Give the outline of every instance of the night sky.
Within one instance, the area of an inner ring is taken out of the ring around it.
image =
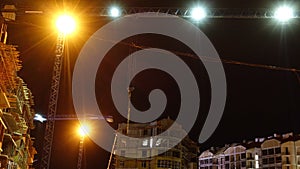
[[[212,137],[202,145],[202,149],[215,145],[222,145],[226,143],[238,142],[244,139],[252,139],[271,135],[274,133],[299,132],[300,126],[298,119],[300,119],[300,81],[297,77],[295,72],[276,70],[237,64],[227,63],[231,61],[264,65],[269,65],[287,68],[294,68],[300,70],[300,20],[297,19],[287,25],[281,25],[270,19],[209,19],[197,25],[203,31],[213,44],[222,59],[227,81],[227,100],[225,110],[221,122]],[[54,58],[54,54],[56,39],[56,34],[51,25],[51,15],[30,15],[17,16],[17,22],[9,24],[8,43],[18,45],[23,66],[19,74],[28,85],[35,97],[35,111],[46,115],[48,106],[50,82]],[[46,7],[53,10],[59,7],[68,6],[80,15],[80,27],[75,36],[69,37],[66,49],[59,99],[58,114],[74,114],[71,93],[71,80],[73,67],[77,56],[86,40],[99,28],[110,21],[110,19],[101,17],[84,17],[84,7],[104,6],[110,4],[119,4],[130,7],[158,6],[165,7],[170,6],[189,7],[196,3],[195,1],[154,1],[138,0],[116,1],[103,1],[99,2],[86,0],[76,3],[72,1],[57,2],[45,1],[16,1],[16,6],[42,9]],[[165,91],[169,99],[167,109],[161,117],[176,117],[178,89],[172,78],[158,71],[153,70],[144,72],[133,79],[132,84],[136,87],[136,91],[133,95],[132,102],[138,109],[145,110],[149,106],[146,99],[150,89],[159,88]],[[79,138],[76,134],[77,121],[56,121],[55,135],[51,163],[51,169],[76,168],[78,154]],[[165,37],[152,35],[142,35],[130,38],[119,44],[106,57],[120,56],[125,57],[131,53],[140,50],[129,43],[142,46],[157,47],[167,49],[174,52],[191,53],[190,49],[174,41],[169,45],[172,40]],[[201,92],[201,106],[198,119],[190,133],[191,138],[197,142],[209,104],[210,88],[205,70],[199,60],[182,56],[178,56],[189,64],[195,75]],[[86,138],[84,156],[84,167],[89,169],[98,168],[104,169],[107,165],[109,154],[90,140]],[[207,6],[215,8],[273,8],[282,1],[257,1],[243,2],[235,0],[224,1],[220,0],[200,1]],[[100,86],[96,91],[99,101],[108,94],[105,87],[109,73],[118,64],[118,59],[107,60],[108,64],[98,71],[96,86]],[[117,123],[127,121],[116,112],[109,99],[104,99],[101,108],[105,114],[114,116],[115,122],[112,126],[116,127]],[[40,156],[42,152],[43,130],[44,125],[35,121],[36,127],[32,134],[36,139],[36,145]],[[287,1],[299,9],[300,2]],[[40,158],[35,163],[38,169]],[[158,80],[153,81],[149,80],[154,77]],[[154,43],[158,41],[162,43]]]

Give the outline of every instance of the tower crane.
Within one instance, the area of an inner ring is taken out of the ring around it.
[[[58,33],[56,46],[55,53],[55,57],[51,82],[50,96],[49,101],[45,133],[44,140],[43,150],[41,162],[41,169],[49,169],[50,159],[52,147],[53,137],[55,124],[55,120],[77,119],[76,117],[58,117],[56,114],[58,97],[62,66],[64,49],[67,32],[62,31]],[[206,17],[209,18],[234,19],[263,19],[272,18],[275,16],[273,10],[263,8],[249,9],[241,9],[219,8],[211,8],[206,11],[207,12]],[[187,8],[173,8],[151,7],[130,7],[121,9],[120,15],[124,15],[144,12],[163,13],[179,16],[185,18],[191,17],[191,9]],[[16,12],[17,15],[47,15],[53,12],[48,9],[44,9],[32,10],[32,8],[19,6]],[[108,17],[111,9],[107,7],[92,7],[94,8],[84,11],[90,11],[86,13],[87,16]],[[300,18],[300,13],[298,9],[294,14],[293,18]],[[2,9],[1,12],[11,12],[11,9]],[[65,24],[70,26],[69,22],[64,22]]]
[[[59,33],[57,39],[55,54],[55,58],[51,83],[50,95],[48,108],[47,119],[46,125],[44,138],[43,151],[41,162],[42,162],[41,167],[43,169],[49,169],[50,157],[51,152],[52,148],[53,137],[54,133],[55,121],[54,119],[56,115],[58,97],[60,80],[61,76],[62,63],[63,59],[63,54],[65,39],[65,34],[63,33]]]
[[[67,34],[72,32],[74,30],[75,26],[75,21],[70,16],[66,15],[62,15],[62,16],[58,18],[56,25],[58,29],[58,33],[56,46],[55,53],[55,57],[51,82],[50,94],[49,101],[47,117],[45,132],[44,138],[43,151],[41,162],[41,169],[49,169],[50,159],[54,134],[55,122],[56,113],[58,101],[59,87],[60,83],[62,66],[64,49],[66,37]]]

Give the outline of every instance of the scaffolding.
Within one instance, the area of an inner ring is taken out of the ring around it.
[[[17,73],[21,68],[21,62],[19,59],[19,53],[16,49],[16,46],[3,44],[4,43],[0,42],[0,86],[1,92],[12,94],[17,86]]]
[[[17,74],[21,67],[21,62],[19,58],[19,53],[14,45],[9,45],[5,44],[6,40],[1,38],[0,47],[0,151],[0,162],[1,168],[10,168],[31,169],[33,164],[34,156],[37,153],[33,145],[33,139],[30,135],[30,129],[34,128],[33,120],[35,112],[32,107],[34,104],[32,93],[24,82]],[[2,23],[2,29],[7,24]],[[3,33],[6,38],[7,32]]]

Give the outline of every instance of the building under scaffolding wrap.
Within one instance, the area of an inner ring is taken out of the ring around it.
[[[19,53],[14,46],[5,44],[7,35],[5,22],[3,18],[1,21],[1,31],[0,54],[0,169],[32,169],[32,165],[34,156],[37,152],[33,146],[33,139],[30,135],[30,130],[34,128],[33,122],[34,112],[32,108],[34,104],[32,94],[24,82],[17,74],[21,67],[19,57]]]

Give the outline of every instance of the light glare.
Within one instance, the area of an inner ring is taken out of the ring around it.
[[[75,29],[76,24],[74,18],[70,16],[65,14],[66,15],[59,16],[56,22],[56,26],[59,32],[67,34],[72,33]]]
[[[194,20],[198,21],[204,19],[207,15],[205,9],[201,7],[195,7],[197,8],[193,8],[191,12],[191,16]]]
[[[292,8],[287,6],[283,6],[278,8],[277,8],[274,14],[274,19],[275,17],[278,21],[282,22],[286,22],[293,18],[294,17],[294,13]]]
[[[79,126],[78,130],[78,134],[82,137],[84,137],[89,134],[90,130],[89,126],[85,125],[80,125],[82,126]]]
[[[116,7],[111,7],[109,13],[110,16],[113,17],[119,17],[121,14],[120,9]]]

